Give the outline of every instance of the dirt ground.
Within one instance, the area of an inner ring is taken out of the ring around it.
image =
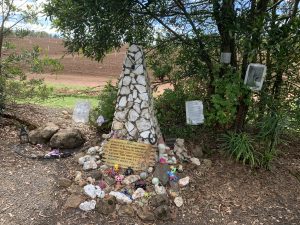
[[[239,163],[234,162],[223,154],[221,149],[217,149],[209,158],[212,162],[212,167],[205,168],[201,166],[197,167],[184,164],[185,174],[191,177],[190,185],[180,193],[184,200],[184,204],[180,209],[172,204],[172,219],[165,222],[157,221],[148,224],[220,224],[224,225],[247,224],[264,224],[299,225],[300,223],[300,140],[285,135],[285,141],[280,147],[281,152],[278,159],[274,163],[271,171],[260,169],[252,169]],[[57,186],[57,177],[71,178],[74,170],[81,170],[74,157],[57,160],[45,160],[41,161],[24,158],[14,152],[14,147],[18,142],[18,129],[14,120],[0,118],[0,175],[1,179],[0,190],[0,224],[7,225],[67,225],[80,224],[85,225],[102,224],[145,224],[137,217],[120,217],[116,214],[104,216],[96,212],[85,213],[78,209],[63,209],[64,203],[71,192]],[[21,118],[39,126],[49,121],[53,121],[63,127],[75,126],[81,130],[88,140],[84,147],[92,146],[101,140],[95,131],[86,126],[73,124],[71,119],[65,119],[61,109],[52,109],[34,106],[12,107],[9,112],[17,114]],[[32,147],[28,146],[28,150],[47,152],[48,148],[37,150]]]

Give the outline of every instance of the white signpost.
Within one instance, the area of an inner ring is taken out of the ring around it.
[[[186,118],[187,124],[192,125],[198,125],[204,123],[203,105],[203,102],[198,100],[194,100],[196,101],[186,101],[185,105],[186,107]]]

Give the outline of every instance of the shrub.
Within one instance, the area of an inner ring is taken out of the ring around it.
[[[155,104],[156,114],[162,133],[167,136],[185,138],[189,139],[196,135],[200,128],[199,126],[195,126],[187,125],[186,122],[185,105],[185,101],[190,100],[196,100],[200,99],[194,95],[192,91],[187,94],[181,86],[175,90],[168,89],[160,96],[155,99]]]
[[[99,131],[104,132],[109,132],[111,127],[115,110],[116,103],[117,97],[117,90],[118,92],[117,86],[112,84],[110,80],[104,87],[101,91],[99,95],[99,103],[97,107],[98,108],[93,109],[90,115],[90,121],[91,125],[96,126]],[[97,118],[101,115],[105,118],[106,121],[100,128],[97,124]]]
[[[252,141],[249,135],[245,133],[236,133],[230,132],[232,133],[224,134],[222,135],[221,139],[223,142],[222,147],[234,158],[238,161],[242,161],[244,165],[245,163],[249,164],[252,167],[256,165],[257,164],[257,160],[254,152],[254,148],[252,144]]]

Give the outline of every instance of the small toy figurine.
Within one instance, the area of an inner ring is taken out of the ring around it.
[[[169,180],[172,181],[177,181],[178,179],[178,178],[175,174],[174,172],[170,171],[167,172],[167,173],[169,177]]]
[[[104,180],[100,180],[98,186],[102,189],[100,190],[104,190],[107,186],[107,185]]]
[[[120,165],[116,164],[114,166],[114,170],[117,174],[119,171],[119,166]]]
[[[123,175],[117,175],[115,176],[115,180],[117,183],[121,183],[123,181],[124,177]]]
[[[173,166],[170,166],[171,172],[175,174],[177,172],[177,168]]]
[[[142,180],[139,180],[135,182],[135,189],[141,188],[145,190],[146,190],[146,185],[147,187],[146,181]]]
[[[132,168],[130,167],[128,167],[125,171],[124,175],[127,176],[134,174],[134,172]]]

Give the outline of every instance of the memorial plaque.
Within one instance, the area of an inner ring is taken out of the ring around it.
[[[187,124],[192,125],[198,125],[204,123],[203,105],[202,101],[201,101],[195,100],[197,101],[186,101],[186,116]]]
[[[125,168],[130,167],[137,171],[142,170],[146,170],[150,166],[154,166],[155,162],[155,154],[156,150],[149,144],[140,143],[131,141],[115,139],[111,139],[105,144],[104,149],[104,161],[106,165],[111,166],[118,164],[121,168]]]

